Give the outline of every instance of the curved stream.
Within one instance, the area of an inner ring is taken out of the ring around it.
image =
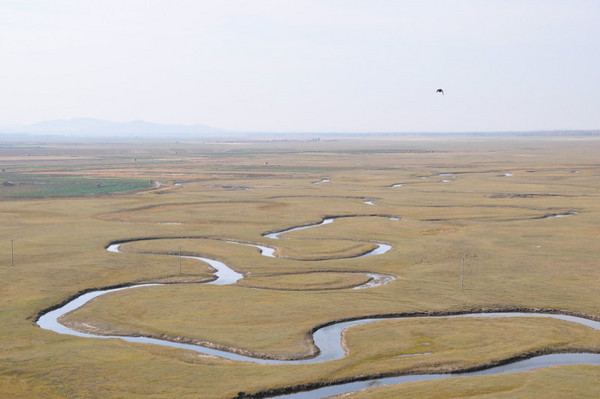
[[[320,399],[369,388],[392,385],[402,383],[435,380],[448,378],[504,374],[534,370],[553,366],[576,365],[586,364],[591,365],[600,365],[600,355],[596,354],[578,353],[580,354],[552,354],[539,356],[513,363],[477,371],[449,374],[428,374],[408,375],[392,377],[371,379],[363,381],[358,381],[327,386],[310,390],[275,396],[264,396],[277,399]]]
[[[61,324],[58,320],[61,316],[77,309],[93,299],[105,294],[127,289],[142,289],[163,284],[149,283],[92,291],[75,297],[63,305],[40,316],[36,322],[40,327],[57,333],[81,337],[101,339],[116,338],[131,342],[148,343],[185,349],[237,361],[246,361],[264,364],[310,364],[341,359],[347,355],[342,344],[342,332],[346,329],[357,325],[387,320],[395,320],[412,317],[445,318],[468,317],[541,317],[559,319],[587,326],[600,331],[600,322],[579,317],[550,313],[473,313],[457,315],[438,316],[416,315],[400,317],[366,318],[339,322],[317,329],[313,335],[314,344],[318,349],[318,355],[310,359],[287,360],[266,359],[247,356],[231,352],[202,346],[146,337],[139,337],[108,335],[101,335],[76,331]],[[465,376],[488,375],[522,371],[560,365],[581,364],[600,365],[600,354],[580,353],[565,353],[539,356],[483,370],[454,374],[424,374],[382,378],[338,384],[280,396],[270,396],[280,398],[321,398],[375,386],[388,385],[411,381],[420,381]],[[185,257],[205,262],[214,267],[216,279],[204,284],[233,284],[244,276],[233,270],[223,263],[212,259],[192,256]],[[355,288],[367,288],[384,284],[390,281],[394,277],[367,273],[372,278],[371,282]],[[299,227],[265,235],[267,238],[277,239],[279,235],[292,231],[313,227],[333,222],[333,219],[325,219],[321,223]],[[274,249],[253,244],[231,241],[231,243],[254,246],[260,249],[262,255],[273,257]],[[362,256],[378,255],[386,252],[392,247],[386,244],[379,244],[378,248]],[[120,243],[115,243],[105,248],[111,252],[119,252]],[[379,279],[384,281],[375,283]]]
[[[85,333],[68,328],[58,321],[61,316],[77,309],[93,299],[105,294],[127,289],[138,289],[150,286],[165,285],[156,283],[140,284],[123,287],[96,290],[75,297],[62,306],[47,312],[38,318],[37,324],[42,328],[62,334],[91,338],[118,338],[129,342],[148,343],[185,349],[232,360],[249,361],[268,364],[313,363],[337,359],[346,356],[340,342],[331,342],[334,335],[331,331],[336,330],[336,325],[317,330],[313,337],[316,347],[320,349],[318,356],[308,359],[287,361],[256,358],[225,351],[192,344],[186,344],[147,337],[137,337],[93,334]],[[245,276],[233,270],[222,262],[209,258],[194,256],[181,256],[208,263],[214,270],[215,280],[204,283],[208,284],[225,285],[233,284]],[[372,288],[386,284],[393,280],[393,276],[375,273],[363,273],[371,278],[366,283],[353,288],[357,289]],[[228,240],[229,243],[250,246],[258,248],[262,256],[273,257],[276,249],[260,245]],[[324,220],[320,223],[289,229],[273,233],[267,237],[277,239],[279,235],[292,231],[314,227],[333,222],[333,218]],[[359,257],[380,255],[390,250],[391,246],[387,244],[377,244],[377,248]],[[126,242],[118,242],[107,246],[106,251],[120,253],[119,247]]]
[[[311,224],[292,228],[279,231],[266,234],[263,235],[264,237],[272,239],[279,239],[279,235],[286,233],[292,232],[319,226],[329,224],[333,222],[335,218],[325,218],[319,223]]]
[[[265,237],[272,239],[279,239],[279,236],[286,233],[302,230],[319,226],[328,224],[333,223],[336,218],[326,218],[321,221],[322,222],[291,228],[262,235]],[[375,255],[379,255],[383,254],[387,252],[392,248],[391,245],[386,244],[382,243],[374,243],[378,246],[371,251],[357,257],[365,257]],[[257,245],[251,244],[245,244],[255,246],[260,248],[264,248]]]
[[[148,283],[116,288],[102,289],[90,292],[77,296],[59,308],[49,311],[38,318],[37,323],[41,328],[63,334],[91,338],[118,338],[129,342],[148,343],[190,350],[231,360],[256,362],[266,364],[283,364],[314,363],[338,359],[345,356],[340,339],[335,337],[341,337],[341,331],[351,325],[339,329],[342,324],[338,324],[319,329],[314,334],[313,338],[315,345],[319,350],[319,354],[315,357],[309,359],[293,360],[280,360],[256,358],[235,353],[206,347],[199,345],[181,343],[147,337],[142,337],[107,335],[101,335],[81,332],[67,327],[58,321],[60,317],[81,307],[91,300],[105,294],[128,289],[139,289],[144,287],[165,285],[160,283]],[[203,284],[227,285],[232,284],[243,278],[243,275],[231,269],[225,263],[208,258],[193,256],[181,256],[187,258],[194,259],[205,262],[215,269],[215,280]],[[392,276],[374,273],[364,273],[371,278],[367,283],[356,287],[356,289],[371,288],[386,284],[395,278]],[[259,248],[263,256],[273,257],[274,249],[258,245],[232,241],[230,243],[253,246]],[[378,255],[386,252],[392,247],[386,244],[381,244],[378,248],[362,256],[369,256]],[[119,254],[119,248],[124,242],[110,244],[105,250]],[[350,322],[354,325],[373,320],[367,320],[356,322]],[[382,245],[390,248],[381,248]],[[280,234],[287,232],[283,230]]]

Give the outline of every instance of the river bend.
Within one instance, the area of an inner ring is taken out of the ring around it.
[[[455,315],[442,315],[438,316],[418,315],[399,317],[366,318],[355,320],[337,322],[318,329],[313,333],[313,341],[318,350],[318,355],[310,359],[281,360],[258,358],[202,346],[146,337],[103,335],[79,332],[62,325],[58,320],[61,316],[77,309],[93,299],[105,294],[128,289],[144,289],[162,284],[141,284],[116,288],[102,289],[82,294],[73,298],[65,304],[41,315],[36,322],[40,327],[57,333],[87,338],[106,339],[111,338],[140,343],[148,343],[185,349],[237,361],[246,361],[265,364],[309,364],[335,360],[347,356],[342,344],[342,333],[345,329],[361,324],[411,317],[455,318],[460,317],[539,317],[559,319],[583,325],[600,331],[600,322],[574,316],[551,313],[474,313]],[[578,364],[600,365],[600,354],[584,353],[566,353],[539,356],[483,370],[454,374],[423,374],[371,379],[364,381],[348,382],[280,396],[268,396],[287,399],[310,398],[320,398],[350,392],[375,386],[381,386],[413,381],[421,381],[465,376],[488,375],[532,370],[552,366]],[[244,276],[233,270],[223,263],[209,258],[186,256],[190,258],[205,262],[215,269],[215,280],[204,284],[233,284]],[[320,223],[281,231],[264,235],[272,239],[278,239],[281,234],[333,222],[333,219],[325,219]],[[251,245],[258,248],[264,256],[273,256],[274,249],[253,244],[230,241],[235,244]],[[379,255],[388,251],[391,247],[386,244],[379,244],[377,249],[363,256]],[[106,249],[111,252],[119,252],[119,247],[122,243],[110,244]],[[376,281],[378,275],[374,274],[371,279]],[[384,278],[385,283],[390,282]]]

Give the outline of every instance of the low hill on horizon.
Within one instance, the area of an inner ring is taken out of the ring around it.
[[[314,139],[319,136],[333,138],[384,137],[426,137],[430,138],[439,137],[542,137],[600,137],[600,130],[586,130],[568,129],[525,131],[483,131],[461,132],[324,132],[283,132],[235,131],[199,124],[186,125],[178,124],[164,124],[135,120],[127,122],[116,122],[93,118],[74,118],[44,121],[32,124],[22,125],[0,126],[0,138],[25,138],[29,137],[64,138],[89,138],[93,139],[104,138],[133,139],[226,139],[271,138],[288,139],[292,137],[303,139]]]
[[[73,137],[109,137],[132,138],[142,137],[155,138],[161,137],[180,138],[186,138],[227,135],[235,133],[227,130],[199,124],[187,125],[153,123],[140,120],[135,120],[127,122],[115,122],[92,118],[73,118],[38,122],[33,124],[6,126],[0,127],[0,134],[13,135],[35,135]]]

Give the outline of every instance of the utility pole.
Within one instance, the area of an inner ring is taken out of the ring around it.
[[[14,240],[11,239],[11,266],[14,266]]]
[[[461,278],[461,291],[463,290],[464,286],[464,256],[462,257],[462,261]]]

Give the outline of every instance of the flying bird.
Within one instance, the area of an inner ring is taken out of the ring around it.
[[[437,88],[436,93],[442,93],[440,94],[444,95],[444,91],[442,89],[438,89]]]

